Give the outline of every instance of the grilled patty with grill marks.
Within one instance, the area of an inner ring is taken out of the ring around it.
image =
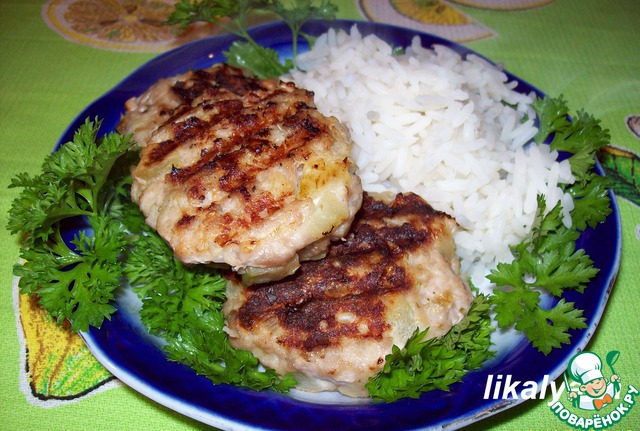
[[[120,133],[131,134],[142,147],[140,162],[133,171],[132,199],[140,205],[148,223],[170,244],[178,258],[186,263],[224,263],[243,274],[246,283],[274,280],[295,272],[300,260],[323,258],[330,241],[344,237],[362,201],[362,187],[350,156],[351,142],[347,129],[332,117],[325,117],[316,110],[313,100],[313,93],[278,80],[260,80],[245,76],[241,69],[219,64],[205,70],[190,71],[175,77],[161,80],[140,96],[127,101],[124,115],[118,127]]]
[[[363,204],[345,240],[331,244],[327,255],[323,260],[304,262],[295,274],[282,280],[248,287],[233,273],[227,274],[227,300],[224,307],[230,341],[234,347],[250,351],[265,365],[281,373],[295,373],[300,382],[299,388],[310,391],[337,390],[349,396],[368,396],[364,385],[370,376],[382,368],[385,356],[391,352],[393,344],[403,347],[416,328],[429,328],[428,337],[442,336],[467,313],[472,299],[471,292],[459,275],[459,264],[454,252],[453,232],[458,226],[451,217],[434,209],[416,194],[365,194]]]

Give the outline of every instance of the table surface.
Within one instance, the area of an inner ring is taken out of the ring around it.
[[[163,51],[200,36],[221,31],[209,25],[179,37],[161,27],[150,25],[162,10],[151,6],[154,1],[96,0],[0,0],[0,149],[3,166],[0,176],[0,225],[6,226],[8,210],[17,191],[6,187],[18,172],[36,173],[44,159],[75,115],[141,65]],[[386,0],[337,1],[340,18],[386,22],[418,28],[465,44],[552,96],[563,95],[573,111],[581,109],[597,117],[611,133],[611,145],[622,150],[626,161],[636,166],[640,152],[640,9],[638,1],[566,0],[472,0],[443,2],[454,12],[467,19],[465,25],[434,25],[439,16],[425,17],[422,22],[386,15],[379,10]],[[39,310],[18,294],[11,267],[18,261],[18,240],[2,228],[0,283],[0,429],[15,430],[156,430],[188,430],[209,428],[159,405],[123,385],[96,364],[77,337],[47,325]],[[600,325],[587,348],[603,356],[612,349],[622,352],[616,368],[624,382],[640,388],[640,347],[638,271],[640,267],[640,192],[633,169],[629,184],[614,184],[622,221],[623,251],[619,274]],[[531,400],[467,428],[473,430],[543,430],[571,428],[551,414],[546,400]],[[640,407],[629,412],[615,429],[640,429]],[[137,16],[125,7],[137,2]]]

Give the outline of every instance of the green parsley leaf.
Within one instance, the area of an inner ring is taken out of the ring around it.
[[[494,352],[489,350],[491,343],[490,335],[493,330],[489,315],[490,301],[485,295],[477,294],[474,299],[467,315],[446,334],[442,337],[425,339],[428,334],[428,329],[415,331],[403,348],[393,346],[391,354],[387,355],[383,369],[368,380],[366,386],[373,400],[391,402],[403,398],[418,398],[422,393],[435,389],[448,391],[450,386],[459,381],[470,371],[478,368],[488,359],[494,356]]]
[[[515,328],[524,333],[531,342],[533,346],[546,355],[551,352],[553,348],[561,347],[561,345],[570,343],[569,329],[581,329],[586,328],[585,318],[582,315],[582,311],[574,308],[574,304],[561,299],[557,304],[547,310],[539,307],[535,307],[522,315],[520,320],[516,323]]]
[[[157,233],[145,225],[130,252],[126,264],[126,274],[134,290],[142,300],[141,319],[148,332],[163,338],[168,342],[164,348],[170,360],[185,364],[217,384],[224,383],[248,387],[256,390],[271,389],[277,391],[286,391],[297,384],[292,376],[281,377],[272,369],[262,370],[258,361],[251,353],[233,348],[230,344],[227,336],[223,329],[225,324],[222,307],[225,297],[226,280],[216,270],[206,266],[187,266],[175,258],[171,249]]]
[[[308,21],[312,19],[331,20],[335,19],[338,11],[338,7],[327,0],[316,1],[314,0],[292,0],[288,1],[266,1],[264,7],[265,9],[273,12],[287,23],[292,33],[292,47],[294,63],[298,53],[298,36],[303,36],[309,41],[313,40],[311,37],[301,32],[302,26]]]
[[[59,323],[70,320],[72,331],[85,331],[90,326],[100,327],[104,319],[109,317],[115,310],[110,303],[120,282],[122,267],[120,259],[127,242],[123,227],[109,213],[114,190],[104,185],[113,183],[109,175],[115,162],[133,146],[129,139],[113,133],[101,139],[96,138],[101,122],[87,120],[76,132],[71,142],[65,144],[46,158],[39,175],[33,177],[25,173],[17,175],[9,186],[23,189],[12,205],[7,226],[11,233],[20,234],[22,263],[14,266],[14,274],[20,277],[19,287],[22,294],[36,294],[41,304]],[[62,237],[69,222],[81,225],[84,217],[87,227],[68,240]],[[91,236],[85,230],[91,230]]]
[[[610,200],[608,193],[608,189],[610,185],[608,178],[599,175],[595,173],[592,173],[583,177],[581,182],[573,185],[568,190],[574,201],[575,207],[571,214],[573,223],[576,229],[583,230],[588,227],[595,228],[597,224],[603,222],[611,212]]]
[[[167,17],[166,24],[171,25],[178,25],[181,29],[185,29],[188,25],[194,22],[207,22],[219,24],[228,31],[234,34],[239,34],[246,18],[246,15],[252,7],[259,7],[265,2],[260,0],[182,0],[175,4],[173,12]]]
[[[293,66],[292,60],[287,60],[283,65],[279,61],[279,56],[276,51],[268,48],[257,47],[247,42],[242,42],[236,41],[230,46],[229,50],[224,52],[227,59],[227,63],[233,66],[240,67],[252,71],[256,77],[263,79],[275,76],[280,76],[286,74]]]
[[[586,324],[581,310],[574,309],[574,304],[562,299],[549,309],[543,309],[540,305],[541,292],[560,298],[567,289],[582,292],[599,271],[584,250],[576,249],[576,242],[584,229],[597,226],[611,211],[606,179],[594,173],[595,153],[602,147],[608,144],[609,135],[594,118],[580,111],[574,120],[570,122],[567,104],[561,97],[556,99],[546,97],[538,100],[533,105],[538,114],[540,125],[536,139],[538,143],[549,140],[552,149],[569,153],[569,160],[576,182],[563,188],[573,197],[575,208],[571,211],[572,225],[569,229],[563,222],[560,203],[547,211],[544,196],[538,196],[538,208],[535,222],[530,235],[511,249],[515,258],[512,262],[499,264],[486,278],[497,285],[492,298],[497,323],[500,328],[514,327],[525,334],[532,344],[544,354],[570,341],[569,329],[585,328]]]
[[[522,319],[522,316],[527,314],[531,310],[535,309],[538,306],[540,293],[536,291],[524,289],[518,289],[510,291],[496,290],[492,299],[494,304],[495,318],[500,328],[506,328],[512,326]]]
[[[533,106],[536,111],[539,120],[538,131],[534,139],[539,144],[544,142],[553,134],[563,130],[569,126],[568,114],[569,110],[567,105],[562,96],[556,98],[546,97],[535,99]]]
[[[206,22],[215,23],[230,33],[238,36],[241,40],[233,43],[228,51],[224,52],[229,64],[249,70],[261,79],[282,76],[295,66],[298,50],[298,36],[304,37],[310,42],[314,39],[301,31],[303,24],[312,19],[323,19],[328,20],[335,19],[338,8],[328,0],[299,0],[293,1],[269,0],[183,0],[175,5],[175,9],[168,17],[166,23],[172,25],[177,25],[182,29],[195,22]],[[248,16],[251,11],[272,13],[285,22],[290,28],[292,35],[292,43],[293,59],[281,63],[277,51],[258,44],[248,31]]]

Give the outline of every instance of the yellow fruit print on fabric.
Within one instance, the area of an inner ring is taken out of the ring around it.
[[[42,16],[49,27],[68,40],[97,48],[118,51],[143,52],[160,52],[178,46],[194,39],[219,33],[219,29],[214,25],[206,24],[190,26],[186,32],[177,32],[175,28],[164,24],[168,15],[173,11],[175,0],[48,0],[43,7]]]
[[[32,404],[47,406],[55,405],[77,399],[100,388],[107,388],[120,383],[93,356],[78,334],[71,332],[68,327],[58,325],[39,305],[34,297],[18,293],[17,283],[14,283],[14,303],[18,317],[18,330],[21,343],[21,387],[27,398]]]
[[[451,6],[438,0],[391,0],[392,6],[400,13],[415,20],[428,24],[454,25],[471,24],[472,19],[461,13]]]
[[[483,9],[499,11],[514,11],[536,7],[546,6],[555,0],[462,0],[458,1],[432,0],[358,0],[358,5],[361,13],[367,20],[400,26],[433,34],[456,42],[463,43],[495,36],[496,34],[492,29],[479,22],[461,10],[458,5]]]
[[[166,16],[172,9],[171,5],[157,1],[123,1],[109,0],[97,1],[79,0],[70,3],[64,16],[72,29],[80,33],[94,36],[105,41],[128,42],[155,42],[172,38],[171,28],[162,25]]]

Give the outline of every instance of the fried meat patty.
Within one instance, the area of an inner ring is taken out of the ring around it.
[[[131,134],[142,147],[140,163],[133,170],[132,199],[138,203],[148,222],[170,245],[179,259],[186,263],[223,263],[244,274],[246,283],[273,280],[295,272],[300,260],[322,258],[330,241],[344,237],[362,201],[362,187],[350,157],[351,143],[347,129],[333,117],[325,117],[315,109],[312,92],[278,80],[260,80],[245,76],[241,69],[219,64],[204,70],[193,70],[175,77],[161,80],[140,96],[127,101],[124,114],[118,128],[119,133]]]
[[[265,365],[282,374],[295,373],[300,383],[299,388],[308,391],[337,390],[347,395],[357,397],[368,396],[364,383],[383,366],[385,356],[391,352],[393,345],[404,346],[417,327],[423,330],[428,327],[428,337],[442,336],[468,312],[472,298],[471,292],[459,275],[459,263],[454,253],[453,232],[458,225],[451,217],[435,210],[419,196],[411,193],[394,195],[390,193],[378,195],[365,193],[363,204],[345,241],[332,243],[325,258],[317,261],[304,262],[295,274],[279,281],[246,287],[236,274],[227,274],[227,299],[223,308],[227,322],[227,330],[231,344],[237,348],[250,351]]]

